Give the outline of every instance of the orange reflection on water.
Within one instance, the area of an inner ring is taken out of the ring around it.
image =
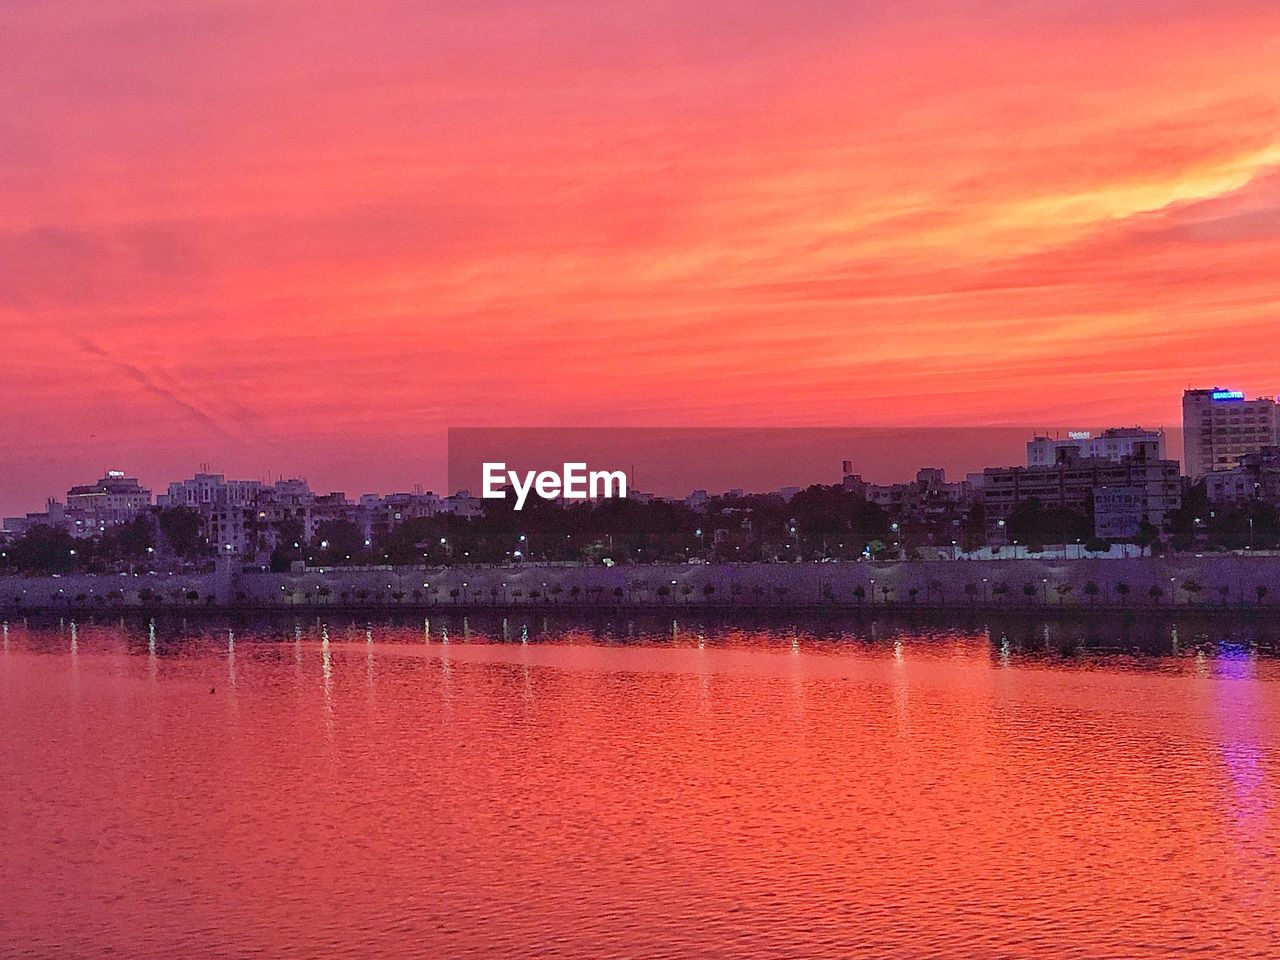
[[[627,642],[602,643],[592,630],[535,623],[484,624],[440,621],[403,627],[301,625],[266,643],[247,629],[154,640],[145,628],[77,626],[74,665],[67,628],[36,631],[12,624],[0,666],[0,796],[5,939],[38,953],[203,954],[442,956],[1088,956],[1265,955],[1280,938],[1280,829],[1274,808],[1280,697],[1275,661],[1244,655],[1177,658],[1092,657],[1068,663],[1034,656],[985,631],[923,635],[895,630],[823,640],[797,630],[719,629],[671,623],[660,632],[618,629]]]

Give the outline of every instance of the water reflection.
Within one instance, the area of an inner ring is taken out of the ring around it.
[[[757,645],[783,644],[794,654],[821,656],[853,649],[880,650],[895,660],[957,638],[971,646],[985,646],[994,665],[1009,666],[1032,662],[1068,669],[1108,668],[1162,672],[1202,672],[1208,676],[1240,670],[1240,663],[1273,664],[1280,650],[1280,625],[1260,620],[1225,625],[1146,622],[1117,618],[1106,622],[1038,621],[1029,618],[979,619],[965,626],[900,623],[881,619],[821,618],[780,627],[766,621],[740,622],[718,619],[640,619],[520,617],[470,614],[466,617],[443,614],[404,623],[389,615],[377,642],[400,643],[412,641],[405,627],[419,623],[418,642],[431,646],[433,633],[440,644],[561,643],[567,637],[612,645],[716,646],[748,640]],[[166,618],[130,620],[115,617],[100,624],[92,619],[31,624],[29,636],[39,638],[63,633],[66,650],[83,654],[85,626],[110,634],[160,660],[187,647],[206,630],[219,628],[216,620],[201,628]],[[294,662],[301,664],[306,642],[321,640],[321,630],[362,631],[365,644],[373,642],[373,623],[350,621],[316,623],[310,632],[294,620],[280,623],[267,616],[260,619],[239,619],[221,624],[222,636],[257,641],[292,640]],[[1248,658],[1232,657],[1231,651],[1246,651]],[[4,635],[12,646],[12,624]]]
[[[682,610],[680,618],[558,619],[548,615],[325,622],[247,619],[188,629],[173,619],[4,626],[0,681],[0,807],[7,811],[0,883],[22,893],[22,908],[5,913],[5,941],[27,944],[32,955],[507,956],[1267,956],[1280,931],[1280,824],[1276,815],[1280,666],[1268,624],[988,621],[946,626],[844,618],[782,623],[704,619]],[[208,691],[227,682],[235,723]]]
[[[157,649],[156,630],[155,619],[148,620],[147,641],[148,673],[153,680],[156,676],[158,666]]]
[[[324,720],[327,738],[332,739],[334,730],[333,675],[332,654],[327,625],[321,628],[321,642],[320,646]]]

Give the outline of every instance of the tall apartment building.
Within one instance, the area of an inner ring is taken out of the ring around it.
[[[1071,431],[1066,438],[1052,438],[1045,436],[1037,436],[1027,443],[1027,467],[1051,466],[1059,461],[1059,451],[1074,448],[1080,458],[1101,458],[1117,462],[1122,458],[1134,455],[1140,445],[1155,444],[1156,459],[1165,459],[1165,436],[1163,430],[1152,430],[1139,427],[1107,428],[1096,436],[1087,431]]]
[[[1280,443],[1280,408],[1272,397],[1247,400],[1241,391],[1216,388],[1187,390],[1183,396],[1184,463],[1186,475],[1197,480],[1215,471],[1237,467],[1244,455],[1260,452],[1263,448]]]

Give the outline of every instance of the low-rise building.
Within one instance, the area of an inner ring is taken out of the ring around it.
[[[1169,514],[1182,505],[1182,486],[1178,461],[1159,458],[1156,444],[1141,444],[1133,454],[1114,461],[1102,457],[1082,458],[1074,448],[1060,450],[1058,461],[1051,466],[1031,467],[986,468],[982,493],[986,536],[989,543],[1000,544],[1010,542],[1006,524],[1019,504],[1036,499],[1044,508],[1067,508],[1086,516],[1096,509],[1095,497],[1098,490],[1114,490],[1115,494],[1102,496],[1108,514],[1100,528],[1095,514],[1095,536],[1108,536],[1101,531],[1129,523],[1125,518],[1132,515],[1136,503],[1141,509],[1139,520],[1145,519],[1159,529],[1163,526]]]
[[[1163,430],[1152,430],[1139,427],[1107,428],[1095,436],[1090,431],[1071,431],[1066,438],[1035,437],[1027,443],[1027,467],[1050,466],[1058,462],[1062,450],[1075,449],[1079,458],[1102,458],[1118,462],[1124,457],[1132,456],[1141,445],[1149,447],[1154,443],[1156,458],[1165,459],[1165,436]]]
[[[42,512],[30,512],[21,517],[9,517],[3,519],[3,532],[15,536],[23,536],[35,526],[46,526],[66,532],[74,536],[90,536],[97,530],[85,530],[83,521],[78,528],[75,519],[68,516],[65,505],[55,499],[51,498],[46,501],[46,509]]]
[[[67,513],[84,517],[100,529],[129,522],[151,507],[152,500],[151,491],[141,486],[136,478],[127,477],[123,471],[111,470],[95,483],[73,487],[67,492]]]
[[[932,517],[957,515],[967,510],[974,502],[974,490],[968,481],[948,482],[943,469],[931,467],[919,469],[913,482],[890,484],[866,484],[859,486],[856,481],[845,480],[844,488],[850,490],[863,490],[866,499],[882,508],[889,516],[908,522],[922,521]]]
[[[251,506],[257,502],[265,485],[259,480],[228,480],[223,474],[198,473],[189,479],[170,483],[166,493],[157,497],[157,505],[161,507],[184,507],[199,509],[220,505],[239,507]]]
[[[1205,476],[1207,498],[1213,504],[1231,504],[1257,501],[1280,507],[1280,446],[1268,446],[1257,452],[1242,455],[1237,466],[1227,470],[1213,471]]]

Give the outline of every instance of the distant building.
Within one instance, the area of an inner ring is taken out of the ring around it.
[[[1157,459],[1165,459],[1165,436],[1163,430],[1152,430],[1139,427],[1107,428],[1096,436],[1087,431],[1071,431],[1066,438],[1050,438],[1046,436],[1038,436],[1027,442],[1027,467],[1049,466],[1058,462],[1060,450],[1076,449],[1080,458],[1101,458],[1118,462],[1121,458],[1133,455],[1140,444],[1144,445],[1155,444]]]
[[[150,509],[152,500],[151,492],[122,471],[112,470],[95,483],[75,486],[68,491],[65,504],[53,499],[47,500],[45,512],[29,513],[22,517],[4,518],[3,531],[21,536],[36,526],[47,526],[81,538],[93,537],[111,527],[129,522]]]
[[[1184,461],[1187,476],[1197,480],[1215,471],[1230,469],[1238,465],[1244,455],[1259,452],[1265,447],[1280,444],[1280,411],[1275,400],[1269,397],[1247,400],[1241,391],[1216,388],[1187,390],[1183,396]]]
[[[72,535],[89,536],[96,532],[95,530],[83,531],[83,525],[78,529],[74,520],[68,517],[65,505],[55,499],[51,498],[46,501],[46,508],[44,512],[30,512],[21,517],[11,517],[3,519],[3,531],[8,534],[19,536],[26,534],[33,527],[41,525],[64,531]]]
[[[1211,504],[1235,504],[1257,501],[1280,507],[1280,447],[1270,445],[1257,452],[1242,455],[1237,466],[1227,470],[1211,471],[1205,478],[1207,497]]]
[[[967,481],[947,482],[943,468],[928,467],[918,470],[914,482],[891,484],[860,484],[857,477],[845,474],[844,489],[863,493],[866,500],[879,506],[890,516],[910,521],[924,520],[932,516],[953,516],[968,509],[974,501],[974,490]]]
[[[228,506],[224,504],[205,511],[203,530],[208,543],[215,548],[220,555],[224,554],[241,558],[250,552],[251,540],[251,513],[241,506]]]
[[[841,486],[844,490],[865,498],[867,494],[868,485],[859,474],[853,473],[853,464],[851,460],[841,460],[842,477]]]
[[[710,498],[706,489],[697,489],[690,492],[684,499],[684,504],[691,509],[696,510],[702,510],[706,505]]]
[[[265,490],[269,501],[287,506],[302,507],[311,505],[314,501],[316,496],[305,479],[291,478],[277,481]]]
[[[391,493],[384,497],[374,494],[366,494],[361,497],[358,505],[359,521],[363,528],[364,536],[368,539],[380,537],[401,524],[410,520],[434,517],[447,512],[446,499],[432,492],[420,490],[412,493]]]
[[[457,517],[472,518],[483,516],[484,512],[484,502],[482,498],[473,496],[466,490],[460,490],[444,498],[442,504],[443,512]]]
[[[151,491],[141,486],[136,478],[127,477],[123,471],[111,470],[94,484],[75,486],[68,491],[66,504],[67,512],[78,519],[82,519],[99,530],[128,522],[150,508],[152,500]]]
[[[218,505],[237,507],[251,506],[256,503],[264,487],[263,482],[256,480],[227,480],[223,474],[197,473],[190,479],[169,483],[167,493],[157,497],[157,505],[163,507],[186,507],[197,509]]]
[[[1138,522],[1144,519],[1159,528],[1163,526],[1169,513],[1181,506],[1182,486],[1178,461],[1159,458],[1156,443],[1138,444],[1134,453],[1116,462],[1101,457],[1081,458],[1073,447],[1059,451],[1059,460],[1052,466],[993,468],[985,469],[982,496],[987,542],[995,544],[1009,543],[1007,522],[1019,504],[1035,499],[1045,508],[1067,508],[1085,515],[1097,510],[1099,490],[1111,490],[1111,494],[1101,494],[1105,514],[1100,525],[1095,512],[1095,536],[1112,536],[1102,532],[1122,526],[1137,528],[1128,521],[1139,509]]]

